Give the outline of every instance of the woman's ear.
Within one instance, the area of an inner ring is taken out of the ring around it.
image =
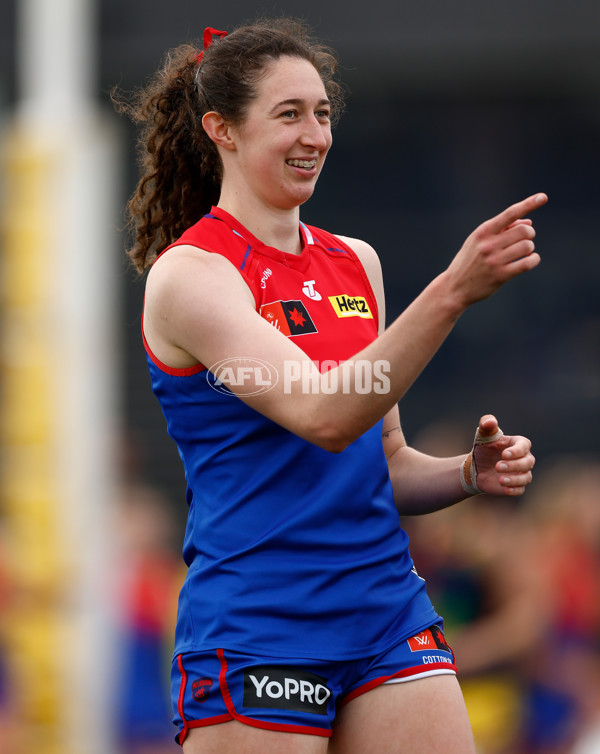
[[[229,150],[235,150],[235,144],[232,138],[229,125],[220,114],[214,111],[209,111],[202,117],[202,124],[204,129],[208,136],[216,145]]]

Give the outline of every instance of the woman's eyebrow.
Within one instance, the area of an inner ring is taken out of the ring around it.
[[[289,98],[279,102],[272,108],[271,112],[275,111],[283,106],[292,105],[296,106],[300,106],[305,104],[305,100],[298,98]],[[330,100],[326,98],[322,98],[322,99],[318,101],[317,106],[330,105]]]

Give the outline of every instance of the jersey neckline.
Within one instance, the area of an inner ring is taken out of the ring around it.
[[[307,269],[310,259],[311,247],[315,245],[315,240],[310,231],[303,223],[299,221],[299,230],[302,241],[302,249],[300,254],[293,254],[265,244],[255,236],[233,216],[219,207],[212,207],[207,217],[212,217],[222,221],[235,233],[245,240],[255,252],[269,257],[290,267],[302,270]]]

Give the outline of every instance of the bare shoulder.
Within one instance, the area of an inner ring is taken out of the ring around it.
[[[174,247],[158,258],[148,274],[146,285],[146,299],[149,304],[168,301],[172,306],[186,305],[189,296],[196,301],[204,299],[213,299],[224,291],[228,291],[229,295],[238,293],[244,298],[252,299],[252,294],[240,274],[226,258],[219,254],[211,253],[190,245],[181,245]]]
[[[143,328],[147,343],[156,357],[169,366],[177,368],[185,367],[204,361],[207,343],[210,349],[212,338],[223,339],[225,331],[230,328],[229,315],[241,318],[254,309],[254,299],[253,294],[235,267],[222,255],[208,252],[192,246],[175,246],[156,260],[147,277],[145,295]]]
[[[219,254],[208,252],[200,248],[189,245],[173,246],[168,252],[158,257],[149,272],[147,284],[158,286],[167,282],[178,281],[183,284],[189,281],[189,276],[218,274],[235,276],[233,267],[226,258]]]

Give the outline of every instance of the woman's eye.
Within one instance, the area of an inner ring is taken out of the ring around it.
[[[317,111],[315,114],[317,118],[325,120],[328,120],[330,117],[330,112],[327,110],[320,110],[322,111]]]
[[[282,113],[282,117],[290,119],[294,118],[296,115],[296,111],[294,110],[289,110]]]

